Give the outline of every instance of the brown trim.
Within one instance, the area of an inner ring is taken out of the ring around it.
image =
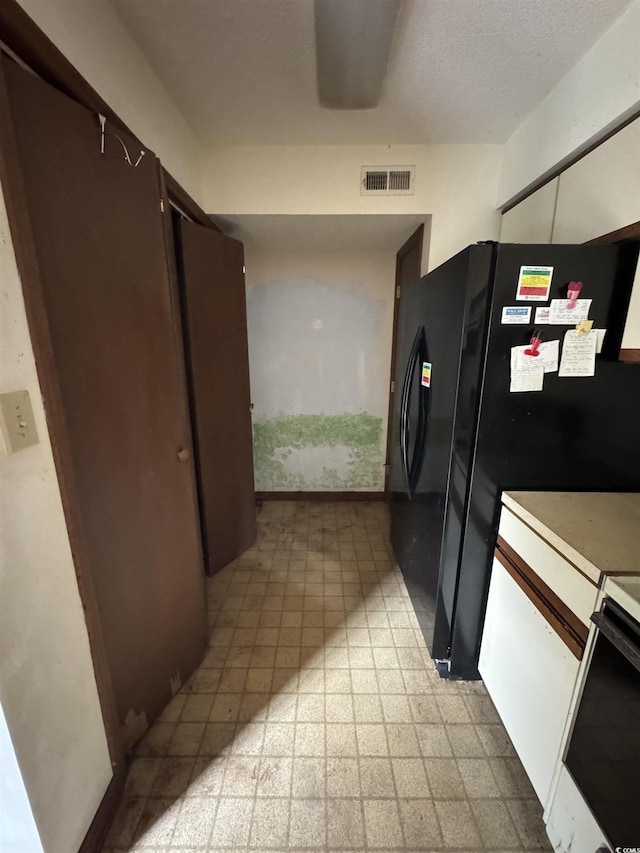
[[[506,213],[561,174],[634,121],[640,117],[640,110],[638,110],[615,127],[586,146],[583,150],[569,157],[558,165],[512,197],[503,207],[498,208],[502,214]]]
[[[402,261],[407,254],[414,249],[417,245],[419,249],[419,257],[418,266],[421,271],[424,230],[424,224],[421,224],[397,252],[396,257],[393,303],[394,304],[389,383],[389,398],[387,422],[387,442],[385,454],[385,465],[384,494],[388,495],[389,485],[389,478],[392,448],[392,423],[394,404],[394,394],[397,389],[391,390],[395,375],[396,361],[396,353],[399,313],[398,309],[400,300],[398,289],[400,285],[400,270]]]
[[[601,245],[615,243],[630,240],[640,240],[640,221],[631,224],[593,239],[586,242],[586,245]]]
[[[621,349],[619,355],[619,361],[629,364],[640,364],[640,349],[626,348],[628,349]]]
[[[385,496],[384,492],[332,491],[259,491],[255,493],[256,497],[256,502],[267,501],[310,501],[323,502],[360,501],[381,501],[385,500]]]
[[[127,773],[124,763],[120,770],[114,774],[109,784],[87,832],[79,848],[78,853],[94,853],[101,850],[108,833],[114,820],[119,806],[121,802]]]
[[[164,179],[169,199],[178,209],[187,214],[191,221],[195,223],[216,231],[222,233],[221,230],[197,203],[171,175],[163,168]]]
[[[43,398],[57,476],[76,575],[85,618],[97,687],[111,762],[117,769],[123,761],[118,719],[95,591],[89,567],[90,562],[75,483],[70,442],[54,358],[47,314],[45,308],[42,277],[37,256],[10,109],[3,66],[0,61],[0,113],[3,117],[0,127],[0,182],[5,196],[11,236],[22,286],[27,318],[38,378]]]
[[[498,536],[495,556],[522,590],[536,607],[578,660],[582,659],[589,629],[582,622],[558,596],[501,536]]]
[[[125,132],[144,147],[144,142],[138,138],[118,115],[19,5],[15,0],[0,0],[0,41],[41,78],[90,110],[105,116],[111,124]],[[195,222],[214,230],[220,230],[193,199],[167,171],[163,169],[169,197],[179,207]]]

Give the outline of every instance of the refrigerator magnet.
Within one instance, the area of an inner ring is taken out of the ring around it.
[[[421,381],[421,385],[425,387],[430,387],[431,381],[431,373],[432,367],[431,363],[425,362],[422,365]]]
[[[531,313],[531,307],[527,306],[507,306],[502,308],[501,324],[522,324],[526,325],[530,323]]]
[[[554,268],[549,266],[521,266],[517,286],[516,300],[525,301],[547,301],[549,297],[550,287]]]
[[[550,324],[550,314],[551,310],[549,306],[543,307],[537,307],[535,311],[535,317],[534,321],[536,325],[546,324]]]

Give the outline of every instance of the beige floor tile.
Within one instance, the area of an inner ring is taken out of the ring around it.
[[[239,847],[247,845],[251,825],[251,816],[254,802],[250,799],[222,797],[219,802],[211,838],[211,842],[222,847]]]
[[[167,755],[182,756],[197,755],[199,751],[202,739],[205,729],[205,723],[178,723],[167,749]]]
[[[138,824],[134,833],[135,844],[146,847],[165,846],[169,844],[183,801],[164,798],[153,798],[147,800],[144,807]]]
[[[376,695],[353,695],[354,712],[356,723],[380,723],[384,720],[380,697]]]
[[[488,759],[480,758],[462,758],[458,760],[458,765],[468,797],[472,799],[479,798],[500,797],[500,790],[493,774]]]
[[[488,848],[499,848],[506,849],[519,847],[520,839],[512,821],[506,803],[501,800],[485,800],[479,799],[471,802],[471,807],[484,845]]]
[[[205,796],[212,797],[218,795],[221,790],[227,761],[226,757],[200,757],[194,761],[190,780],[185,792],[185,796]],[[171,780],[171,784],[155,789],[159,793],[161,789],[164,794],[174,794],[176,788],[180,788],[182,784],[179,767],[178,772]],[[160,773],[156,783],[158,784]]]
[[[419,758],[392,758],[391,761],[397,794],[398,798],[427,798],[431,796],[423,760]]]
[[[291,792],[292,772],[293,760],[288,757],[270,757],[261,759],[257,771],[258,777],[256,793],[257,797],[289,797]]]
[[[356,732],[354,724],[344,723],[330,723],[326,725],[326,756],[356,756],[357,752],[356,743]]]
[[[326,847],[326,837],[327,825],[325,800],[293,800],[291,804],[291,811],[289,841],[289,846],[295,850],[318,847],[322,848]]]
[[[398,809],[398,805],[395,799],[377,800],[368,800],[363,801],[366,839],[369,849],[388,850],[403,848],[403,838]]]
[[[484,686],[479,682],[453,682],[440,679],[428,653],[387,539],[388,515],[384,504],[273,502],[260,507],[258,543],[206,583],[211,639],[202,665],[137,746],[126,784],[126,795],[105,848],[110,853],[233,853],[301,853],[307,851],[439,853],[443,851],[549,849],[538,802]]]
[[[363,797],[368,798],[385,797],[389,798],[396,796],[396,790],[394,786],[394,779],[391,762],[388,758],[371,758],[361,757],[359,763],[362,792]]]
[[[251,848],[258,850],[275,847],[286,847],[288,838],[290,809],[290,801],[281,799],[260,799],[256,801],[253,813],[249,844]]]
[[[252,757],[230,757],[227,762],[226,769],[222,783],[221,795],[225,797],[248,797],[255,795],[259,771],[259,759]]]
[[[389,754],[394,757],[418,757],[421,753],[414,725],[410,724],[396,723],[389,723],[385,725],[389,750]]]
[[[485,758],[486,754],[475,728],[472,724],[457,724],[444,726],[446,731],[451,745],[454,756],[465,758]]]
[[[359,800],[335,799],[327,801],[327,841],[328,847],[340,850],[360,848],[364,846],[364,828],[361,804]]]
[[[326,795],[331,798],[336,797],[360,797],[361,791],[360,773],[358,760],[354,758],[338,758],[327,758],[326,767]]]
[[[231,751],[233,744],[233,738],[236,728],[235,723],[207,723],[200,744],[200,755],[223,755]]]
[[[444,840],[444,846],[451,849],[461,848],[480,849],[482,844],[472,813],[469,802],[456,800],[454,801],[435,801],[434,805]]]
[[[456,759],[432,757],[424,759],[424,764],[431,791],[432,797],[439,800],[466,799],[466,790]]]
[[[392,723],[409,723],[413,721],[410,705],[407,697],[402,695],[392,694],[386,694],[381,696],[381,701],[385,722]]]
[[[171,841],[172,847],[186,847],[191,846],[200,847],[208,844],[213,830],[217,805],[217,801],[212,798],[194,798],[185,799],[177,817]]]
[[[384,726],[379,724],[363,724],[356,726],[358,749],[360,756],[385,756],[389,754],[389,749],[387,741],[386,732]]]
[[[298,757],[293,759],[292,778],[292,796],[298,798],[310,798],[315,799],[324,798],[326,794],[326,762],[324,758]]]
[[[426,849],[438,847],[443,843],[442,835],[435,811],[434,803],[429,799],[399,799],[400,815],[406,848],[415,848]]]

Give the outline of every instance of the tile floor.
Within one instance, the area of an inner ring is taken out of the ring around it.
[[[388,513],[383,503],[307,503],[271,502],[260,508],[258,544],[208,582],[211,637],[204,663],[139,744],[127,779],[125,799],[106,844],[107,851],[184,851],[404,851],[502,851],[549,850],[538,802],[482,683],[443,682],[435,672],[388,543]]]

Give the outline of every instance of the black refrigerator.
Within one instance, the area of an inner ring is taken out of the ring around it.
[[[500,508],[502,490],[640,491],[640,365],[621,363],[618,359],[638,255],[638,243],[598,246],[576,245],[519,245],[488,243],[469,247],[421,279],[403,289],[399,308],[389,482],[392,544],[431,655],[443,677],[475,680]],[[530,344],[535,329],[543,341],[559,340],[561,352],[565,333],[576,325],[535,324],[536,308],[548,308],[554,299],[567,300],[570,282],[582,282],[581,299],[592,299],[588,315],[595,329],[607,329],[593,377],[562,377],[556,372],[544,373],[543,391],[510,392],[511,348]],[[526,291],[526,273],[533,268],[552,269],[537,280],[543,287]],[[537,301],[516,299],[520,281],[524,293],[537,293]],[[528,321],[521,311],[502,313],[505,308],[532,308]],[[520,325],[502,321],[522,313]]]

